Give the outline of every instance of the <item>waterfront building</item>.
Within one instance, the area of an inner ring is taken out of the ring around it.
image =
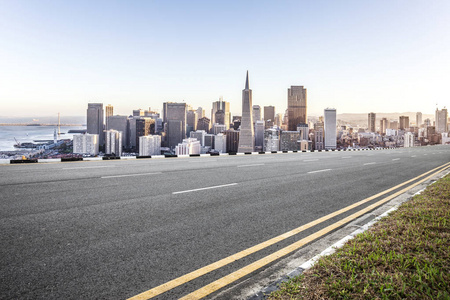
[[[87,134],[73,135],[73,153],[79,154],[94,155],[98,155],[99,153],[99,135],[97,134],[93,134],[85,133]]]
[[[201,152],[201,147],[200,143],[197,139],[191,138],[186,138],[188,139],[183,139],[182,143],[179,143],[175,148],[175,154],[177,155],[181,155],[200,154]]]
[[[240,136],[240,132],[233,129],[228,129],[230,130],[226,130],[224,133],[226,136],[226,149],[228,153],[234,153],[238,151],[239,140]]]
[[[368,114],[368,131],[374,133],[376,132],[375,121],[376,123],[376,114],[372,112]]]
[[[220,133],[215,136],[213,149],[220,153],[226,153],[226,136],[222,133]]]
[[[122,143],[123,139],[121,131],[113,130],[106,130],[105,133],[105,154],[116,156],[121,156],[122,154]]]
[[[264,115],[265,127],[266,129],[269,128],[273,127],[275,119],[275,107],[273,106],[264,106]]]
[[[288,90],[288,131],[295,131],[298,124],[303,123],[307,123],[307,90],[302,86],[292,86]]]
[[[166,134],[167,146],[170,148],[174,148],[177,144],[181,143],[186,137],[186,117],[187,107],[186,103],[180,103],[167,102],[163,103],[164,109],[164,119],[167,125],[166,128]]]
[[[324,146],[326,150],[332,149],[336,149],[337,145],[336,122],[336,109],[332,108],[326,108],[324,111]]]
[[[435,123],[436,133],[438,133],[439,134],[447,131],[448,115],[447,109],[445,108],[440,110],[438,109],[436,109],[435,116]]]
[[[264,135],[264,151],[279,151],[280,147],[280,130],[279,130],[275,128],[270,128],[265,130]]]
[[[90,134],[97,134],[99,137],[98,143],[102,146],[104,143],[104,118],[103,103],[88,103],[87,116],[87,133]]]
[[[157,135],[147,135],[145,136],[140,136],[139,139],[139,156],[145,156],[160,155],[161,153],[161,136]]]
[[[280,150],[283,151],[287,151],[300,150],[300,143],[301,139],[299,131],[283,131],[281,132],[280,141]]]
[[[249,87],[248,70],[247,72],[245,88],[242,92],[242,116],[240,130],[239,143],[238,152],[242,153],[243,152],[250,152],[254,151],[254,132],[252,116],[252,91]]]
[[[400,116],[399,119],[399,129],[402,130],[408,130],[410,126],[409,125],[409,116]]]

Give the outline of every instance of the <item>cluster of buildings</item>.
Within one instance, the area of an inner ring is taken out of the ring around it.
[[[435,114],[435,121],[433,122],[428,118],[423,120],[421,112],[417,112],[415,122],[410,120],[409,116],[399,116],[398,120],[390,120],[386,118],[380,118],[377,123],[376,114],[372,112],[368,114],[368,124],[367,128],[359,128],[355,129],[350,126],[343,125],[338,127],[337,142],[339,148],[358,147],[409,147],[430,145],[443,144],[450,144],[449,131],[450,133],[450,122],[448,118],[448,113],[446,108],[440,109],[437,108]]]
[[[133,110],[132,115],[114,115],[114,107],[108,104],[104,109],[102,103],[89,103],[87,111],[87,133],[74,136],[73,153],[96,155],[102,152],[106,155],[121,156],[123,151],[141,156],[168,154],[186,155],[190,154],[251,152],[260,151],[325,150],[348,147],[378,145],[389,146],[414,145],[419,141],[437,141],[435,135],[439,130],[432,131],[430,126],[410,128],[408,120],[401,117],[399,121],[380,120],[380,131],[376,127],[376,115],[370,112],[368,130],[353,131],[349,126],[337,126],[336,108],[325,108],[323,116],[314,121],[307,118],[307,90],[302,86],[291,86],[287,91],[287,108],[284,114],[276,113],[275,106],[265,106],[253,105],[252,91],[249,87],[248,71],[245,86],[242,92],[242,112],[240,116],[232,116],[229,103],[221,98],[213,103],[209,118],[202,107],[194,108],[185,103],[165,102],[161,114],[155,111],[139,109]],[[407,133],[414,133],[414,141]],[[442,126],[439,120],[437,126],[447,127],[447,123]],[[447,122],[446,109],[443,119]]]

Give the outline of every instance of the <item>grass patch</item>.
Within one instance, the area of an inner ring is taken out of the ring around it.
[[[401,206],[387,217],[382,219],[367,231],[355,237],[331,255],[320,258],[313,267],[302,274],[282,284],[279,290],[271,294],[269,299],[409,299],[450,299],[450,176],[448,175],[430,186],[423,192]]]

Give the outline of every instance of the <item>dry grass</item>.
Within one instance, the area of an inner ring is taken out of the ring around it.
[[[450,176],[447,176],[426,189],[422,194],[416,196],[390,215],[377,223],[370,229],[347,243],[333,254],[322,258],[310,269],[303,274],[282,284],[279,291],[272,293],[269,299],[405,299],[450,299]]]

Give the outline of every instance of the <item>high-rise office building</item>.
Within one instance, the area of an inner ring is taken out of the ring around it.
[[[261,120],[261,107],[258,105],[253,105],[252,109],[252,113],[253,121],[255,124],[256,122],[257,121]]]
[[[212,124],[218,124],[225,125],[226,121],[225,123],[225,112],[223,110],[220,110],[216,111],[214,120],[216,121]]]
[[[197,126],[197,130],[203,130],[208,133],[210,130],[210,119],[206,117],[204,117],[199,119],[198,118]]]
[[[233,129],[228,129],[230,130],[226,130],[224,133],[226,136],[226,148],[228,153],[230,153],[237,152],[239,143],[240,132]]]
[[[215,136],[213,149],[220,153],[226,153],[226,136],[222,133],[220,133]]]
[[[382,118],[380,121],[380,134],[386,134],[386,130],[388,127],[389,122],[388,122],[387,118]]]
[[[400,116],[399,119],[399,129],[402,130],[408,130],[409,128],[409,116]]]
[[[264,132],[265,128],[264,121],[260,120],[259,120],[255,122],[255,150],[261,151],[263,150],[264,140]]]
[[[332,108],[326,108],[324,111],[324,148],[328,150],[331,149],[336,149],[337,143],[336,124],[337,126],[336,119],[336,109]]]
[[[113,130],[106,130],[105,133],[105,154],[117,156],[121,156],[122,154],[122,133],[121,131]]]
[[[281,128],[283,120],[283,114],[279,113],[277,115],[276,113],[275,120],[274,125],[275,125],[280,128]]]
[[[141,116],[145,116],[145,110],[143,109],[135,109],[137,110],[133,110],[133,116],[137,116],[137,117]]]
[[[422,125],[422,114],[421,112],[417,112],[416,115],[416,126],[419,127]]]
[[[155,134],[155,120],[150,118],[144,117],[141,118],[136,120],[136,148],[138,151],[139,147],[139,137],[144,136],[150,135],[151,134]]]
[[[205,134],[204,139],[204,147],[206,147],[210,149],[211,150],[213,150],[215,146],[215,139],[216,135],[212,134]]]
[[[254,132],[252,116],[252,91],[249,87],[248,70],[247,72],[245,88],[242,92],[242,112],[241,127],[240,131],[238,152],[242,153],[243,152],[250,152],[254,151]]]
[[[447,132],[448,114],[447,109],[446,108],[439,110],[440,109],[436,109],[435,116],[435,127],[436,133],[440,133]]]
[[[197,130],[198,114],[196,110],[189,110],[188,112],[187,110],[187,115],[186,120],[187,126],[191,126],[193,131],[195,131]]]
[[[100,146],[103,146],[104,142],[104,118],[103,103],[88,103],[87,116],[87,133],[90,134],[97,134],[98,136],[98,142]]]
[[[98,155],[99,151],[99,135],[97,134],[91,134],[87,133],[85,134],[73,135],[73,153],[82,154],[94,155]]]
[[[295,131],[298,124],[303,123],[307,123],[307,90],[302,86],[292,86],[288,90],[288,131]]]
[[[127,147],[129,147],[129,123],[128,118],[127,116],[115,115],[116,116],[111,116],[109,117],[108,126],[105,128],[108,130],[116,130],[122,132],[122,146]]]
[[[216,124],[218,123],[214,124],[211,130],[211,134],[212,133],[215,135],[219,133],[221,133],[225,131],[226,130],[226,126],[222,124]]]
[[[205,112],[204,108],[203,110],[202,107],[198,107],[197,110],[196,109],[198,119],[205,117],[206,117]]]
[[[406,132],[404,136],[404,147],[414,147],[414,142],[415,138],[414,133],[410,132]]]
[[[273,106],[264,106],[264,114],[265,128],[268,128],[273,127],[275,120],[275,107]]]
[[[198,140],[200,142],[201,146],[205,146],[205,138],[206,132],[203,130],[198,130],[194,132],[191,132],[190,134],[190,138],[194,138]]]
[[[106,118],[105,116],[106,126],[107,131],[108,129],[108,124],[110,115],[111,116],[113,116],[113,106],[110,104],[108,104],[105,108]]]
[[[376,114],[372,112],[368,114],[368,131],[372,133],[375,133],[376,131],[375,123],[376,121]]]
[[[223,116],[224,120],[223,119],[223,124],[226,125],[227,129],[230,127],[231,119],[230,107],[230,103],[226,101],[223,101],[222,96],[219,100],[212,103],[211,118],[211,122],[212,124],[217,123],[222,124],[216,120],[216,113],[220,110],[224,111],[223,112]]]
[[[157,135],[146,135],[148,136],[143,136],[139,137],[139,155],[141,156],[145,156],[160,155],[161,153],[161,136]]]
[[[187,107],[186,103],[179,103],[167,102],[163,103],[164,109],[164,114],[166,125],[166,139],[168,147],[173,148],[183,141],[186,137],[186,117]]]

